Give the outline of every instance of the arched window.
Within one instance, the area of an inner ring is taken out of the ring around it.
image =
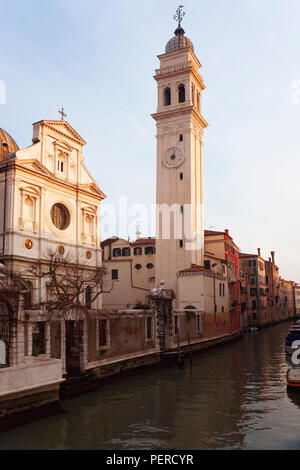
[[[164,105],[167,106],[171,105],[171,90],[170,88],[166,88],[164,91]]]
[[[185,97],[185,87],[184,85],[180,85],[178,88],[178,102],[180,103],[184,103],[186,98]]]
[[[23,207],[24,218],[29,220],[32,221],[34,217],[34,203],[33,198],[32,198],[29,196],[27,196],[24,202],[24,209]]]
[[[125,256],[130,256],[131,252],[130,253],[130,248],[125,248],[123,249],[122,250],[122,256],[127,257]]]
[[[142,255],[142,248],[140,247],[136,247],[138,248],[134,248],[134,255]]]
[[[121,249],[119,248],[117,248],[113,250],[113,257],[120,257],[122,254]]]

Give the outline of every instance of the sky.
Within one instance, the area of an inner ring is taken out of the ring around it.
[[[128,199],[128,206],[139,203],[149,207],[155,203],[156,157],[155,123],[151,116],[157,109],[157,90],[153,75],[159,64],[157,55],[163,53],[167,42],[173,35],[176,26],[173,17],[179,2],[172,0],[114,0],[107,2],[100,0],[14,0],[0,0],[1,21],[0,38],[1,43],[0,80],[6,87],[6,104],[0,104],[0,125],[14,137],[20,148],[30,146],[32,136],[32,123],[42,119],[59,119],[58,109],[64,105],[68,121],[87,142],[84,152],[86,165],[107,197],[105,205],[118,207],[120,197]],[[300,218],[298,213],[300,164],[300,0],[209,0],[185,0],[184,5],[186,13],[183,24],[186,34],[193,42],[196,54],[202,65],[201,74],[207,87],[203,95],[202,112],[209,125],[204,137],[205,228],[217,230],[228,229],[242,252],[254,253],[259,246],[265,259],[274,249],[282,277],[300,282],[300,255],[299,244]],[[123,237],[134,234],[134,225],[130,225],[116,234]],[[154,235],[150,227],[141,226],[142,235]],[[127,218],[135,223],[130,213]]]

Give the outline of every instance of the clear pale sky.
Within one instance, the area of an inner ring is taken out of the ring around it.
[[[156,84],[152,77],[158,65],[157,55],[164,52],[166,42],[172,37],[176,26],[172,18],[179,2],[171,0],[115,0],[111,1],[93,0],[14,0],[0,0],[1,18],[0,39],[1,43],[0,79],[6,83],[7,91],[6,104],[0,104],[0,126],[12,134],[21,148],[31,144],[33,122],[43,119],[59,119],[58,108],[64,106],[70,123],[88,143],[85,149],[86,165],[108,197],[106,203],[116,204],[119,196],[127,196],[130,203],[155,204],[155,124],[150,115],[156,108]],[[242,251],[254,253],[259,246],[267,259],[271,250],[276,250],[276,260],[282,276],[300,282],[300,254],[299,250],[300,108],[300,93],[295,93],[291,85],[300,79],[300,0],[213,0],[207,1],[185,0],[186,15],[183,24],[187,36],[193,41],[196,53],[203,67],[201,72],[206,85],[202,109],[210,127],[205,132],[204,160],[205,226],[220,230],[228,228]]]

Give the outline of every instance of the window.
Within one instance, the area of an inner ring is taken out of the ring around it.
[[[249,263],[249,267],[256,267],[256,260],[250,260]]]
[[[147,264],[147,269],[151,270],[152,268],[153,270],[154,266],[152,263],[148,263],[150,264]]]
[[[180,240],[179,243],[179,247],[182,248],[183,248],[184,244],[183,240]]]
[[[257,305],[256,300],[253,300],[252,303],[252,310],[256,310],[257,309]]]
[[[224,306],[222,306],[222,313],[224,313]]]
[[[32,305],[32,283],[30,281],[26,281],[26,282],[28,289],[24,296],[24,308],[28,308],[30,309]]]
[[[175,336],[179,336],[180,332],[180,326],[179,317],[176,315],[174,318],[174,330]]]
[[[37,322],[33,324],[32,335],[32,355],[35,356],[41,355],[46,353],[45,342],[45,322]]]
[[[178,88],[178,102],[180,103],[184,103],[185,101],[185,87],[184,85],[180,85]]]
[[[140,247],[136,248],[134,248],[134,255],[142,255],[142,248]]]
[[[91,308],[92,292],[92,290],[90,286],[87,286],[87,287],[85,291],[85,305],[89,308]]]
[[[117,248],[113,250],[113,257],[120,257],[122,253],[121,250],[122,249]]]
[[[180,208],[180,213],[183,214],[184,214],[184,208],[182,205]]]
[[[215,313],[217,313],[217,305],[215,305]]]
[[[219,295],[222,296],[222,285],[220,282],[219,287]]]
[[[200,315],[196,315],[196,329],[197,333],[200,333],[201,331],[201,317]]]
[[[146,247],[145,250],[145,254],[148,255],[155,254],[155,248],[153,247]]]
[[[182,181],[184,178],[184,174],[182,173],[180,173],[180,180]]]
[[[252,296],[256,296],[257,294],[257,289],[255,288],[250,288],[250,295]]]
[[[125,248],[123,249],[122,250],[122,256],[125,257],[130,256],[131,252],[130,248]]]
[[[167,106],[171,105],[171,92],[170,88],[166,88],[164,91],[164,105]]]
[[[184,140],[184,135],[182,134],[180,134],[179,139],[180,142],[183,142]]]
[[[105,348],[109,347],[109,335],[108,324],[108,320],[104,319],[106,320],[98,320],[98,346],[101,348]]]
[[[153,318],[151,317],[147,317],[146,320],[146,337],[147,341],[152,340],[153,338]]]
[[[118,275],[118,271],[117,269],[113,269],[112,272],[112,280],[117,280],[119,279]]]
[[[205,260],[204,263],[204,265],[205,269],[206,269],[210,270],[210,261],[209,260]]]
[[[225,285],[223,282],[223,290],[222,288],[223,292],[223,297],[225,297]]]
[[[140,264],[136,264],[135,267],[136,270],[141,270],[142,269],[142,265]]]
[[[70,223],[70,214],[67,208],[62,204],[58,203],[53,206],[51,210],[51,219],[55,227],[59,229],[59,230],[63,230],[67,229]]]

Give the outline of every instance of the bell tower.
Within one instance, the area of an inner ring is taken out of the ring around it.
[[[163,279],[166,283],[167,288],[174,289],[177,293],[177,275],[179,271],[188,268],[193,264],[202,266],[204,253],[203,200],[203,180],[202,163],[203,131],[208,125],[202,115],[201,105],[202,93],[205,88],[202,77],[199,72],[201,65],[195,54],[193,44],[186,36],[181,24],[185,14],[180,6],[174,18],[179,23],[174,36],[167,44],[165,53],[158,56],[160,66],[154,77],[158,86],[158,105],[157,112],[153,116],[157,125],[157,218],[156,285]]]

